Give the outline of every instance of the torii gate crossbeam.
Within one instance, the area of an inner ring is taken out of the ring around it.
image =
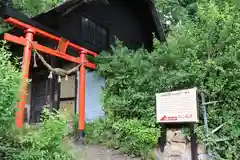
[[[17,105],[16,118],[16,128],[22,128],[24,121],[24,107],[26,102],[27,80],[28,80],[30,64],[32,51],[34,49],[39,51],[43,53],[58,57],[78,64],[82,64],[80,67],[79,95],[79,100],[78,111],[79,113],[78,128],[80,132],[80,136],[82,137],[84,136],[85,122],[85,77],[86,71],[85,67],[88,67],[94,69],[96,68],[96,65],[90,62],[86,58],[86,53],[93,56],[97,56],[97,53],[91,51],[82,47],[72,43],[66,40],[62,40],[62,38],[55,36],[30,25],[24,23],[16,19],[11,17],[4,19],[5,22],[13,25],[18,28],[19,28],[25,31],[25,37],[19,37],[6,33],[4,35],[4,39],[11,42],[25,46],[24,47],[23,61],[22,68],[22,74],[20,86],[19,101]],[[53,40],[58,41],[59,45],[58,44],[58,49],[55,50],[37,43],[37,42],[33,41],[35,35],[41,36]],[[75,57],[67,54],[66,51],[67,47],[70,47],[76,50],[80,55],[79,57]]]

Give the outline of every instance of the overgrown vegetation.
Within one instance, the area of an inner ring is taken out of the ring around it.
[[[103,92],[103,105],[106,115],[105,119],[94,122],[89,125],[88,134],[90,140],[107,144],[112,147],[122,150],[126,153],[130,153],[146,155],[147,151],[153,147],[157,142],[159,135],[159,127],[155,123],[155,93],[187,88],[196,86],[202,92],[204,92],[207,101],[215,101],[220,102],[208,106],[207,113],[211,133],[205,134],[201,122],[196,130],[200,141],[202,141],[215,157],[234,160],[240,159],[240,118],[240,112],[239,108],[240,100],[240,59],[239,55],[240,47],[240,10],[238,5],[232,1],[216,1],[202,0],[196,3],[195,17],[185,19],[170,28],[166,42],[164,44],[154,39],[154,49],[150,52],[142,48],[136,51],[128,49],[118,42],[116,46],[112,47],[113,52],[109,53],[105,52],[98,58],[98,73],[106,78],[106,87]]]
[[[105,52],[97,59],[99,65],[98,73],[106,78],[106,87],[103,92],[103,103],[106,117],[91,123],[87,126],[87,140],[93,143],[103,143],[113,148],[118,149],[125,153],[139,155],[146,157],[150,149],[156,145],[160,134],[160,127],[155,124],[155,93],[197,86],[206,96],[208,101],[215,101],[220,102],[208,106],[207,111],[210,130],[209,134],[204,134],[201,122],[196,131],[200,141],[202,141],[215,157],[233,160],[240,159],[240,118],[240,112],[239,108],[240,100],[240,59],[239,55],[240,45],[240,12],[238,0],[228,0],[222,1],[210,0],[158,0],[159,10],[164,21],[168,37],[164,44],[154,39],[154,49],[150,52],[142,48],[136,51],[128,49],[119,42],[112,48],[113,52],[109,53]],[[66,122],[56,114],[47,113],[49,118],[45,118],[40,128],[30,128],[19,132],[12,128],[15,110],[16,95],[18,88],[19,72],[9,61],[10,54],[6,49],[6,45],[1,45],[0,52],[0,121],[0,158],[5,159],[35,160],[42,159],[73,159],[61,147],[62,140],[66,134]],[[30,0],[20,0],[10,3],[29,16],[33,16],[54,6],[61,1],[47,1],[43,0],[36,3]]]
[[[67,122],[56,113],[51,113],[46,110],[43,113],[43,117],[42,123],[38,126],[33,127],[26,126],[21,130],[13,128],[14,123],[16,99],[16,95],[18,90],[19,84],[19,72],[14,65],[10,62],[10,58],[11,54],[7,49],[5,42],[1,42],[0,47],[0,94],[1,92],[0,99],[0,160],[37,160],[41,159],[50,160],[69,160],[73,159],[72,157],[63,147],[62,143],[67,134]]]
[[[10,52],[8,52],[4,42],[1,41],[0,48],[0,94],[1,92],[0,101],[0,140],[1,138],[0,143],[2,142],[2,135],[7,135],[8,129],[11,128],[14,116],[14,111],[16,99],[16,95],[18,88],[19,77],[19,73],[17,69],[8,61],[10,57]]]

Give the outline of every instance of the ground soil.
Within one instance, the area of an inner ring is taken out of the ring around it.
[[[96,145],[84,145],[74,144],[73,147],[75,151],[74,155],[76,155],[73,157],[76,157],[76,160],[140,160],[140,158],[136,158],[130,157],[129,156],[120,154],[118,151],[113,151],[115,150],[108,149],[102,146]]]

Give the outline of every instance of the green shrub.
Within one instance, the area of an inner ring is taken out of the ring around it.
[[[9,128],[11,128],[12,124],[14,121],[16,99],[17,101],[16,95],[18,91],[19,79],[19,73],[18,71],[13,64],[9,61],[11,54],[8,50],[8,48],[5,41],[0,41],[0,159],[2,158],[1,157],[5,156],[6,152],[11,152],[15,150],[11,148],[10,144],[6,142],[6,136],[10,134],[9,132]]]
[[[160,136],[160,127],[155,124],[156,119],[155,112],[155,91],[158,87],[155,81],[151,83],[150,79],[155,79],[153,65],[149,60],[149,55],[145,49],[140,49],[136,51],[130,50],[119,42],[117,46],[112,47],[114,54],[108,53],[103,53],[103,56],[98,57],[97,62],[99,64],[98,73],[106,78],[106,87],[103,91],[103,103],[106,116],[104,120],[100,119],[92,123],[88,124],[87,131],[87,136],[90,142],[99,142],[104,143],[108,146],[119,150],[125,153],[139,155],[146,157],[147,153],[156,145]]]
[[[26,160],[36,160],[40,159],[59,160],[57,159],[65,160],[69,160],[73,159],[70,154],[66,153],[68,152],[64,150],[63,146],[63,140],[66,136],[68,134],[67,129],[67,121],[60,117],[58,113],[49,112],[46,108],[43,112],[42,121],[42,123],[37,128],[29,130],[25,135],[20,135],[18,132],[17,140],[16,140],[19,144],[21,149],[20,153],[16,153],[15,155],[11,155],[13,159]]]
[[[109,136],[107,136],[107,126],[104,120],[105,119],[100,118],[92,122],[88,122],[86,125],[86,137],[85,141],[88,143],[95,144],[102,143],[109,139]]]
[[[158,127],[155,123],[155,93],[188,88],[196,86],[206,97],[206,101],[218,101],[219,103],[208,105],[207,112],[210,130],[215,132],[206,134],[203,132],[202,121],[198,126],[197,133],[200,141],[204,142],[207,147],[215,157],[220,157],[233,160],[239,159],[240,145],[239,139],[240,135],[239,107],[240,103],[240,59],[239,55],[240,47],[240,9],[229,1],[220,4],[204,0],[198,3],[198,8],[194,20],[184,21],[182,23],[172,27],[165,44],[154,39],[154,48],[150,53],[142,48],[136,51],[128,49],[118,42],[117,45],[112,47],[113,53],[104,52],[97,59],[99,74],[106,78],[106,87],[103,92],[103,108],[106,114],[104,123],[96,122],[96,125],[90,124],[103,135],[109,135],[108,139],[97,137],[104,141],[113,140],[113,147],[120,146],[128,146],[124,152],[130,153],[143,152],[143,145],[149,145],[150,149],[154,145],[147,142],[156,142],[159,134],[153,136],[144,134],[138,135],[139,129],[145,130]],[[142,146],[134,147],[143,139]]]
[[[117,149],[124,153],[146,157],[148,154],[151,148],[153,148],[157,143],[159,135],[160,134],[159,129],[152,127],[147,127],[143,121],[140,121],[136,119],[122,119],[111,123],[107,122],[100,118],[100,119],[97,120],[93,122],[87,124],[86,131],[86,138],[88,143],[92,143],[96,144],[98,143],[102,143],[111,148]]]
[[[120,143],[119,148],[120,146],[119,150],[123,152],[138,155],[142,155],[140,156],[146,157],[151,148],[155,147],[158,141],[158,139],[160,135],[160,130],[156,128],[152,128],[145,125],[145,122],[140,121],[136,119],[125,119],[127,120],[122,119],[114,123],[112,127],[114,132],[116,136],[116,140]]]
[[[67,153],[66,149],[63,146],[63,140],[67,133],[67,122],[56,113],[51,113],[45,110],[43,120],[40,126],[25,126],[21,129],[16,129],[14,126],[15,112],[15,108],[17,100],[16,96],[18,92],[19,84],[19,79],[20,75],[17,67],[10,62],[11,53],[9,51],[5,41],[1,41],[0,48],[0,160],[38,160],[42,159],[49,160],[69,160],[73,159],[71,155]]]
[[[41,159],[52,160],[71,160],[74,158],[67,149],[63,141],[66,137],[68,133],[67,128],[67,122],[57,113],[49,112],[46,108],[43,112],[42,123],[38,125],[34,126],[24,126],[21,130],[17,129],[12,129],[9,135],[4,137],[9,138],[5,142],[9,147],[3,147],[5,151],[5,155],[3,158],[10,160],[37,160]],[[9,151],[10,148],[10,153]]]
[[[7,49],[6,42],[4,41],[0,41],[0,136],[4,134],[11,126],[14,120],[15,111],[16,97],[18,91],[19,79],[19,73],[15,66],[9,61],[11,54]]]

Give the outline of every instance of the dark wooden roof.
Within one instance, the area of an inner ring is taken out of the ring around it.
[[[56,16],[62,16],[69,13],[82,4],[88,2],[93,1],[95,0],[68,0],[60,5],[44,13],[42,13],[33,18],[42,22],[48,24],[47,19],[51,20],[53,17],[56,18]],[[146,10],[147,8],[151,14],[157,29],[157,36],[163,41],[165,40],[165,36],[162,24],[159,17],[157,10],[155,6],[155,0],[142,0],[146,2],[149,4],[149,7],[146,6]],[[129,1],[136,3],[137,6],[138,4],[141,0],[124,0],[123,0],[122,1]],[[108,1],[112,1],[110,0],[97,0],[99,1],[103,1],[101,2],[105,3]],[[47,22],[44,22],[45,21]]]
[[[33,26],[50,33],[60,37],[62,37],[59,33],[55,32],[53,28],[52,27],[48,25],[51,20],[51,23],[53,18],[55,19],[61,15],[70,13],[76,7],[88,1],[93,1],[91,0],[68,0],[60,5],[46,12],[40,14],[34,17],[30,18],[20,13],[14,9],[5,5],[0,3],[0,17],[4,18],[8,17],[12,17],[21,21],[25,23]],[[149,3],[149,7],[145,8],[148,9],[152,16],[157,29],[157,36],[163,41],[165,40],[165,36],[164,34],[162,25],[159,19],[158,13],[156,9],[154,4],[154,0],[142,0]],[[8,32],[12,33],[22,33],[18,29],[14,28]],[[74,40],[69,39],[68,37],[64,37],[64,38],[68,39],[74,43],[75,43]],[[136,6],[139,1],[140,0],[130,0],[132,1],[136,1]],[[101,1],[105,2],[108,0],[103,0]],[[125,1],[130,1],[128,0],[127,0]]]

